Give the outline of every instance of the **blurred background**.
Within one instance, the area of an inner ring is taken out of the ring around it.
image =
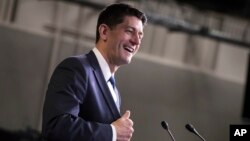
[[[100,10],[109,4],[116,2],[128,3],[146,12],[149,20],[144,32],[145,33],[140,50],[129,65],[121,67],[116,74],[117,83],[122,97],[122,113],[127,109],[131,110],[131,117],[135,123],[134,128],[133,141],[158,141],[171,140],[166,131],[162,129],[160,124],[163,120],[167,121],[171,130],[177,141],[185,140],[196,141],[201,140],[186,130],[185,125],[190,122],[207,141],[229,141],[229,128],[231,124],[250,124],[250,84],[249,71],[250,25],[250,2],[246,0],[163,0],[31,0],[0,0],[0,113],[0,141],[5,137],[9,140],[40,140],[43,102],[49,79],[56,65],[66,57],[86,53],[94,47],[96,22]]]

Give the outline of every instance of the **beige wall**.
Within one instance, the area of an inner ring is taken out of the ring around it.
[[[166,27],[149,24],[145,30],[145,35],[140,53],[147,58],[157,58],[166,64],[187,69],[197,70],[227,80],[243,84],[245,83],[247,65],[247,54],[249,53],[249,49],[244,47],[225,43],[199,36],[193,36],[180,32],[171,32]],[[81,7],[75,4],[65,3],[58,3],[47,1],[39,1],[21,0],[17,11],[17,19],[13,26],[17,26],[24,30],[31,32],[48,36],[54,36],[54,34],[48,31],[48,27],[53,28],[63,28],[61,30],[75,34],[81,34],[80,37],[73,38],[73,42],[82,42],[90,46],[94,46],[93,41],[86,40],[84,37],[88,37],[95,38],[95,29],[98,11],[88,7]],[[196,11],[188,7],[184,10],[175,5],[166,5],[153,2],[148,2],[143,5],[134,4],[148,12],[150,8],[154,13],[158,13],[160,17],[169,16],[181,18],[189,17],[189,21],[195,24],[199,23],[210,27],[213,29],[218,29],[236,38],[243,34],[250,34],[247,27],[247,20],[225,16],[213,13],[201,13],[200,11]],[[72,39],[72,34],[64,34],[64,38],[68,38]],[[104,1],[100,4],[107,4],[113,1]]]
[[[182,33],[171,32],[166,28],[149,24],[145,30],[145,36],[140,51],[136,56],[131,64],[127,66],[121,67],[117,74],[118,85],[122,94],[123,104],[122,111],[130,109],[132,113],[132,117],[135,122],[135,129],[134,140],[164,140],[170,138],[160,126],[160,121],[165,120],[168,122],[177,140],[200,140],[184,130],[184,125],[189,122],[193,123],[206,139],[216,141],[229,140],[229,124],[235,124],[244,123],[241,117],[242,105],[244,94],[244,87],[247,69],[247,59],[249,50],[242,47],[196,36],[192,36]],[[85,53],[94,46],[95,24],[96,18],[98,12],[90,8],[81,8],[76,5],[62,3],[58,4],[46,1],[41,1],[21,0],[18,9],[17,20],[13,23],[0,19],[0,65],[0,111],[3,113],[0,119],[0,127],[12,130],[20,129],[24,129],[28,126],[38,130],[41,130],[41,112],[43,104],[43,99],[49,77],[55,66],[63,59],[68,56],[78,54]],[[211,24],[217,25],[219,21],[211,17]],[[168,6],[159,8],[163,13],[168,11]],[[48,29],[52,30],[57,27],[60,29],[50,33]],[[222,23],[227,26],[227,21]],[[238,32],[243,32],[240,28]]]

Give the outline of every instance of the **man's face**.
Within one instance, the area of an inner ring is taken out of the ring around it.
[[[123,22],[110,29],[107,40],[107,46],[108,50],[107,55],[109,61],[112,65],[119,66],[121,65],[130,63],[132,58],[136,53],[138,50],[140,46],[143,35],[143,25],[141,20],[136,17],[132,16],[125,16]]]

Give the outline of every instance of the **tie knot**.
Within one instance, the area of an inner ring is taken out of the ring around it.
[[[115,87],[115,80],[113,76],[111,76],[109,80],[113,87],[114,89]]]

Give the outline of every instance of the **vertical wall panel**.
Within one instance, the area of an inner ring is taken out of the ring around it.
[[[41,102],[44,91],[44,88],[48,62],[48,60],[50,53],[50,48],[51,40],[34,35],[8,28],[0,27],[0,92],[1,96],[0,101],[0,109],[1,113],[0,123],[1,127],[9,129],[18,129],[30,126],[32,128],[37,128],[38,121],[40,114],[40,109],[42,101]]]

